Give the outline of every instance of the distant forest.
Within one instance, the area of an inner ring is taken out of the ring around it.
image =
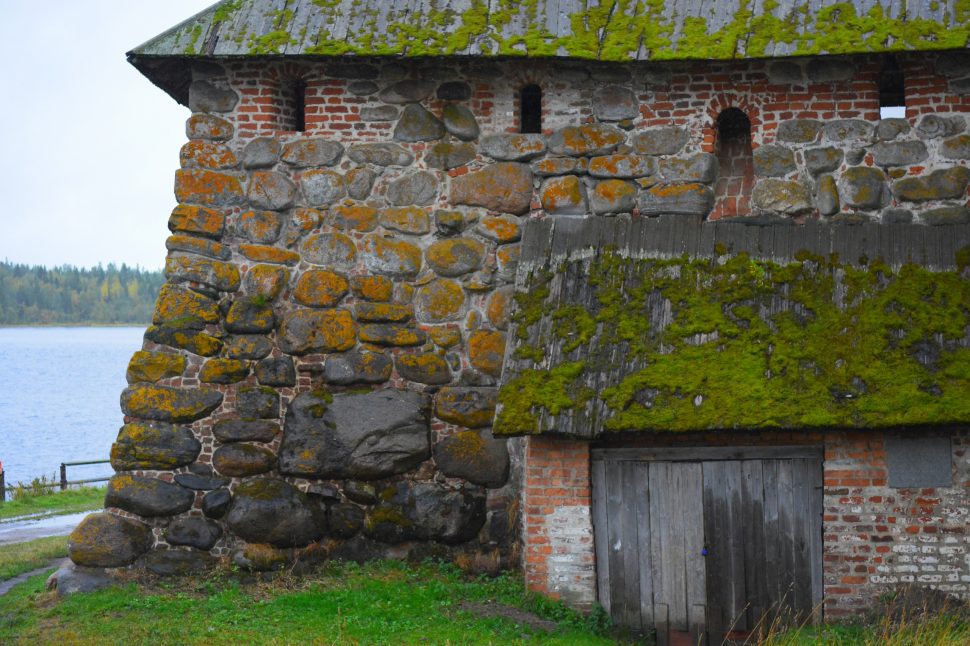
[[[81,269],[67,265],[53,269],[5,262],[0,262],[0,325],[37,324],[145,324],[150,323],[156,297],[165,279],[161,270],[152,271],[111,264],[88,269]]]

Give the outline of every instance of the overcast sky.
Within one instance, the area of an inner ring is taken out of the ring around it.
[[[167,218],[174,205],[173,182],[188,112],[126,62],[125,52],[216,2],[205,0],[0,0],[0,121],[3,125],[0,147],[0,259],[29,264],[90,266],[112,262],[159,269],[164,263]]]

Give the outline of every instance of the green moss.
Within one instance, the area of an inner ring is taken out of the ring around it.
[[[622,356],[624,364],[639,366],[615,377],[599,395],[592,414],[602,414],[605,430],[689,430],[731,428],[875,427],[900,425],[960,423],[970,419],[970,349],[958,347],[970,323],[970,282],[957,271],[934,272],[911,264],[894,271],[878,258],[857,267],[801,251],[794,262],[783,264],[755,260],[744,254],[707,259],[629,259],[608,251],[573,268],[545,268],[525,280],[522,302],[528,307],[515,316],[520,347],[555,347],[577,359],[550,367],[542,364],[547,353],[516,352],[515,358],[532,363],[500,389],[499,399],[503,407],[496,422],[496,433],[538,433],[541,410],[553,416],[582,407],[583,371],[616,375],[611,357]],[[586,276],[593,295],[585,306],[575,302],[558,305],[559,294],[549,294],[549,274],[568,271]],[[958,251],[957,263],[962,270],[970,260],[970,249]],[[665,325],[656,325],[667,307],[670,315]],[[583,423],[595,429],[594,419]],[[531,290],[533,279],[541,288]]]
[[[291,30],[292,11],[285,9],[271,13],[275,23],[271,32],[235,34],[237,41],[247,41],[250,55],[277,54],[285,45],[302,43],[301,53],[309,55],[342,55],[447,56],[467,53],[471,45],[478,45],[485,55],[548,57],[565,54],[580,59],[626,62],[640,56],[653,60],[754,58],[765,56],[780,44],[794,55],[876,52],[916,49],[934,50],[966,47],[970,36],[970,0],[956,0],[951,8],[938,4],[940,19],[914,18],[904,9],[894,18],[878,3],[860,15],[855,3],[842,2],[812,10],[806,2],[783,13],[778,0],[767,0],[756,14],[753,0],[741,0],[732,20],[714,31],[703,17],[665,15],[663,0],[617,0],[597,4],[583,3],[565,17],[571,29],[562,37],[546,28],[546,18],[536,0],[473,0],[461,13],[437,2],[426,3],[418,13],[388,3],[373,7],[355,7],[349,16],[339,16],[342,4],[333,0],[312,0],[319,14],[320,31]],[[241,0],[223,4],[213,13],[212,24],[225,21],[242,6]],[[336,39],[327,31],[333,25],[348,20],[358,28],[349,37]],[[182,43],[191,38],[190,26],[179,36]],[[194,48],[186,47],[186,53],[197,54]]]
[[[965,268],[970,267],[970,244],[959,249],[956,253],[955,261],[958,271],[962,272]]]
[[[500,390],[499,399],[500,408],[496,417],[493,430],[496,434],[540,433],[538,409],[543,409],[551,415],[559,415],[568,409],[573,410],[582,407],[593,395],[578,383],[586,364],[582,361],[566,363],[547,370],[526,370],[511,380]]]

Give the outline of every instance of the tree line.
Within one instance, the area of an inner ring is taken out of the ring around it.
[[[3,260],[0,264],[0,325],[35,324],[145,324],[150,323],[156,297],[165,280],[161,270],[151,271],[125,265],[117,266],[113,264],[87,269],[66,265],[54,268],[11,263]]]

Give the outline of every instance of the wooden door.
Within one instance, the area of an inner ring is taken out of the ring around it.
[[[657,625],[658,631],[676,630],[695,634],[753,631],[764,617],[769,622],[778,614],[803,618],[821,602],[821,545],[822,487],[821,451],[813,447],[767,447],[756,449],[605,449],[593,451],[593,513],[599,598],[616,623],[643,631]]]

